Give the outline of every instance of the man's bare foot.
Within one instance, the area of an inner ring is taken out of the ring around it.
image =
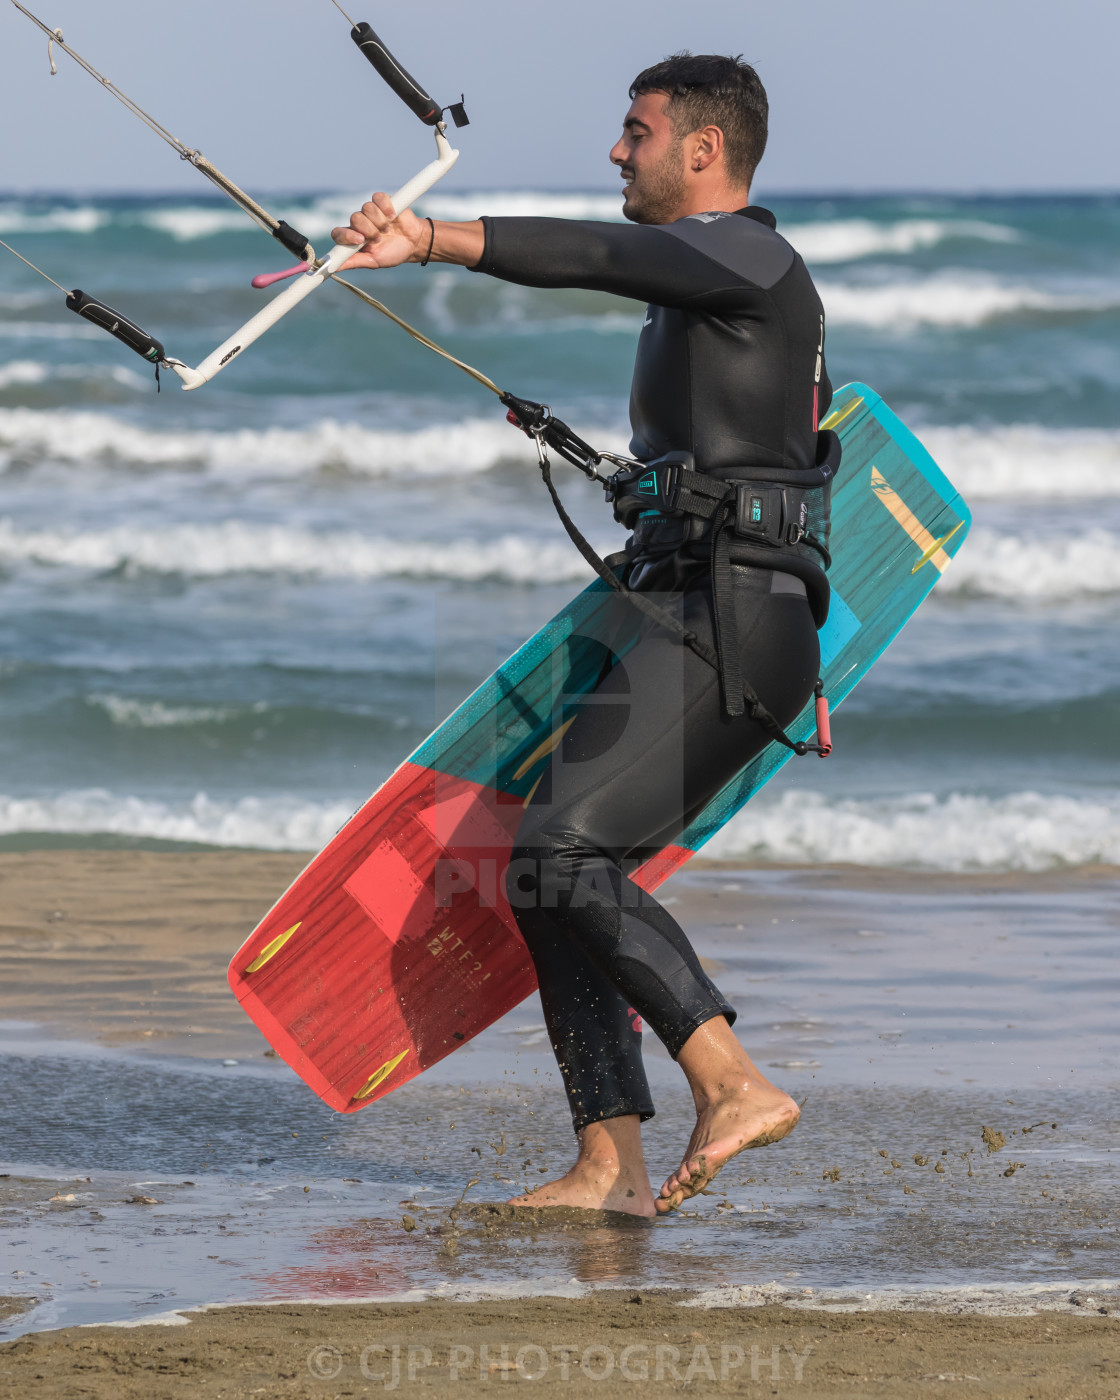
[[[728,1161],[742,1150],[769,1145],[787,1136],[797,1124],[801,1112],[793,1099],[766,1079],[742,1049],[723,1016],[701,1026],[687,1042],[678,1059],[689,1078],[697,1108],[697,1121],[681,1165],[663,1184],[654,1207],[659,1214],[667,1213],[702,1190]]]
[[[638,1115],[630,1115],[589,1125],[579,1135],[580,1152],[576,1163],[564,1176],[507,1202],[515,1207],[536,1207],[561,1206],[578,1209],[615,1211],[647,1217],[655,1216],[654,1198],[643,1158]]]

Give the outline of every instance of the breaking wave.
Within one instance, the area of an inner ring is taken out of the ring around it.
[[[955,486],[970,500],[1103,497],[1120,497],[1120,432],[1094,429],[1057,429],[1031,425],[1015,425],[997,428],[933,427],[918,429],[918,435]]]
[[[46,833],[76,835],[109,835],[271,850],[318,850],[329,841],[356,809],[347,802],[315,803],[288,797],[213,800],[201,793],[187,802],[162,802],[90,788],[43,798],[19,798],[0,795],[0,836],[21,833]]]
[[[537,536],[506,535],[486,542],[457,538],[449,542],[368,537],[354,532],[317,532],[281,525],[261,525],[229,521],[214,525],[181,525],[158,528],[130,525],[72,533],[47,530],[20,530],[9,519],[0,519],[0,564],[30,563],[105,572],[116,571],[208,578],[237,574],[283,574],[361,580],[389,577],[438,578],[474,582],[490,579],[519,583],[578,581],[587,578],[588,568],[567,542],[546,543]],[[600,549],[608,554],[618,541],[600,541]]]
[[[809,792],[789,791],[773,804],[760,799],[738,815],[701,850],[705,857],[760,863],[805,864],[837,863],[956,872],[1012,870],[1035,871],[1094,863],[1120,864],[1120,807],[1116,802],[1022,792],[999,798],[955,794],[942,798],[923,793],[894,798],[837,801]],[[312,802],[289,796],[212,799],[203,793],[184,801],[157,801],[97,788],[32,799],[0,795],[0,834],[33,833],[102,834],[276,850],[316,850],[325,845],[358,805],[343,801]]]
[[[87,704],[104,712],[114,724],[125,728],[156,729],[189,727],[229,722],[245,713],[244,708],[190,705],[172,705],[156,700],[147,700],[108,693],[87,696]],[[263,713],[268,707],[262,701],[250,707],[253,713]]]
[[[878,330],[906,330],[919,326],[974,328],[995,320],[1029,314],[1098,314],[1120,309],[1120,299],[1115,288],[1062,293],[1043,290],[1034,285],[1014,283],[962,270],[949,270],[927,278],[883,283],[856,283],[820,280],[817,284],[830,325],[856,325]]]
[[[209,430],[154,431],[106,414],[77,411],[44,412],[25,408],[0,409],[0,466],[6,454],[67,463],[100,462],[145,467],[210,468],[223,473],[291,475],[333,467],[373,476],[409,475],[448,476],[487,470],[501,461],[524,455],[525,443],[499,418],[467,420],[406,431],[374,429],[332,418],[324,418],[304,428],[244,429],[228,432]]]
[[[20,528],[10,519],[0,518],[0,564],[30,564],[133,575],[144,573],[211,579],[233,574],[283,574],[364,581],[388,576],[469,581],[497,580],[520,584],[581,581],[588,568],[565,541],[549,542],[537,536],[509,534],[493,539],[474,540],[460,536],[448,541],[369,536],[352,531],[314,531],[295,526],[228,520],[220,523],[153,526],[124,523],[110,528],[76,531]],[[1071,536],[1022,536],[981,528],[973,532],[938,586],[939,597],[951,594],[1044,602],[1120,592],[1120,536],[1097,528]],[[600,553],[609,553],[619,538],[599,540]]]
[[[301,428],[157,431],[99,412],[0,408],[0,467],[7,456],[64,463],[150,468],[211,469],[224,475],[296,475],[332,467],[372,476],[450,476],[487,471],[502,461],[520,459],[527,450],[523,440],[498,418],[475,418],[399,432],[326,417]],[[1054,429],[1029,424],[990,428],[932,426],[918,429],[918,435],[955,485],[970,500],[1120,496],[1120,432],[1091,429]],[[45,367],[34,361],[19,361],[0,369],[11,373],[10,384],[40,382]],[[626,452],[625,435],[594,429],[594,441],[613,450]],[[74,367],[74,374],[94,372],[84,367]]]
[[[62,206],[46,210],[36,210],[20,202],[0,203],[0,235],[63,233],[68,234],[91,234],[111,223],[113,216],[110,210],[89,205],[73,206]]]
[[[31,360],[15,360],[0,364],[0,390],[37,386],[53,380],[77,380],[110,381],[134,388],[148,389],[151,381],[125,367],[107,364],[77,365],[53,365]]]
[[[994,798],[957,793],[941,798],[925,792],[881,799],[837,800],[795,789],[776,802],[759,801],[749,805],[703,848],[704,857],[796,864],[839,863],[948,871],[1015,870],[1032,871],[1094,863],[1120,864],[1120,804],[1114,799],[1091,800],[1029,791]]]
[[[990,529],[974,530],[938,586],[941,596],[951,593],[1038,602],[1069,600],[1079,596],[1120,593],[1120,536],[1098,527],[1065,537],[1037,537],[1000,534]]]
[[[833,220],[781,225],[781,231],[810,265],[854,261],[873,256],[908,254],[951,241],[975,240],[1003,244],[1019,242],[1022,236],[1014,229],[980,221],[921,219],[908,219],[889,224],[880,224],[868,219],[839,219]]]
[[[621,192],[606,194],[524,192],[430,193],[417,202],[418,213],[449,220],[471,220],[485,213],[494,216],[532,216],[621,221]],[[254,226],[241,212],[232,207],[186,204],[176,207],[160,207],[141,214],[142,225],[183,242],[224,234],[254,233]],[[332,228],[349,222],[350,215],[369,196],[367,192],[321,197],[309,203],[278,202],[273,212],[297,226],[309,239],[321,241],[328,239]]]

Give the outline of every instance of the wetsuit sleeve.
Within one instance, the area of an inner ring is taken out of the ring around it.
[[[485,250],[476,270],[517,284],[546,288],[570,287],[604,291],[665,307],[679,306],[722,289],[738,291],[753,282],[660,227],[542,218],[484,218]]]

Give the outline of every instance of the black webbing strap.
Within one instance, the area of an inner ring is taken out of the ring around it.
[[[540,461],[541,475],[557,513],[570,539],[584,559],[611,589],[627,598],[640,612],[677,637],[720,675],[725,688],[725,705],[732,697],[719,652],[706,644],[669,612],[638,591],[629,588],[597,553],[568,515],[552,480],[548,458],[542,454]],[[754,690],[739,674],[738,639],[734,616],[729,550],[727,546],[726,576],[723,597],[730,600],[731,639],[736,645],[734,660],[737,710],[728,709],[729,713],[744,714],[759,725],[772,739],[802,756],[816,747],[791,739]],[[724,650],[727,624],[721,629],[717,602],[716,621],[718,646]],[[713,572],[713,594],[716,588],[716,580]]]
[[[711,524],[711,578],[713,598],[715,631],[724,706],[730,717],[744,714],[744,680],[741,673],[738,624],[735,609],[730,550],[730,522],[734,508],[732,491]]]
[[[711,519],[718,514],[723,503],[731,499],[734,493],[734,487],[718,478],[679,467],[679,488],[676,500],[676,508],[704,519]]]

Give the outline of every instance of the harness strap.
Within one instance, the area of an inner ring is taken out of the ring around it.
[[[733,508],[729,499],[719,507],[720,514],[713,520],[711,550],[711,573],[715,628],[720,677],[724,706],[730,717],[744,713],[744,681],[741,673],[738,624],[734,602],[734,590],[731,566],[729,526]]]

